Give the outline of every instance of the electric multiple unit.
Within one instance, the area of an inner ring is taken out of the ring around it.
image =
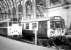
[[[18,35],[22,35],[22,26],[16,21],[11,21],[11,18],[10,20],[1,22],[0,25],[0,31],[1,29],[0,34],[3,35],[9,36]]]
[[[37,31],[37,35],[38,37],[56,37],[56,36],[62,36],[65,35],[65,22],[64,22],[64,19],[62,19],[62,17],[58,16],[51,17],[50,19],[46,20],[33,21],[33,22],[23,22],[21,26],[19,23],[16,23],[16,22],[11,22],[10,21],[6,23],[4,22],[3,24],[5,23],[5,25],[7,25],[6,27],[8,28],[4,28],[2,29],[2,28],[0,28],[2,30],[2,33],[0,33],[0,34],[4,34],[9,36],[12,36],[12,35],[22,35],[23,34],[23,35],[26,33],[26,35],[35,35],[35,32],[34,31]],[[9,23],[8,25],[7,23]],[[6,31],[4,32],[4,31]],[[2,23],[1,23],[2,24]],[[3,30],[4,30],[4,31]],[[7,33],[6,33],[7,32]],[[22,33],[23,32],[23,33]]]
[[[34,31],[37,31],[37,36],[40,37],[54,37],[61,36],[65,35],[65,23],[63,18],[59,16],[56,16],[52,17],[50,19],[46,20],[42,20],[30,22],[24,22],[23,25],[23,32],[24,30],[23,35],[25,33],[24,29],[25,31],[26,29],[27,33],[26,32],[27,36],[29,32],[28,31],[28,30],[31,31],[33,31],[33,33],[29,33],[31,34],[35,34],[34,33]]]

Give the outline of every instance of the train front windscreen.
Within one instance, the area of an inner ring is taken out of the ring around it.
[[[52,30],[59,28],[64,29],[65,25],[64,26],[64,22],[60,21],[51,21],[50,25],[51,29],[54,29]]]

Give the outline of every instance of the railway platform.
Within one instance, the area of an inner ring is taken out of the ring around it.
[[[56,50],[56,48],[51,48],[39,46],[31,44],[30,44],[23,42],[18,41],[11,39],[1,36],[0,37],[0,50]]]

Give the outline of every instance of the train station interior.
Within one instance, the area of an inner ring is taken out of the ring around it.
[[[70,41],[71,37],[71,0],[0,0],[0,35],[4,37],[6,37],[6,39],[9,38],[13,40],[15,40],[27,43],[28,45],[29,43],[32,44],[45,47],[53,47],[53,46],[57,48],[61,46],[63,47],[63,45],[66,45],[67,48],[67,44],[69,46],[71,46],[71,39]],[[2,40],[1,38],[3,37],[0,37],[1,41]]]

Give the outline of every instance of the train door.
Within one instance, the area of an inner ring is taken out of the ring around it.
[[[47,21],[39,21],[38,24],[38,36],[43,37],[47,37]]]

